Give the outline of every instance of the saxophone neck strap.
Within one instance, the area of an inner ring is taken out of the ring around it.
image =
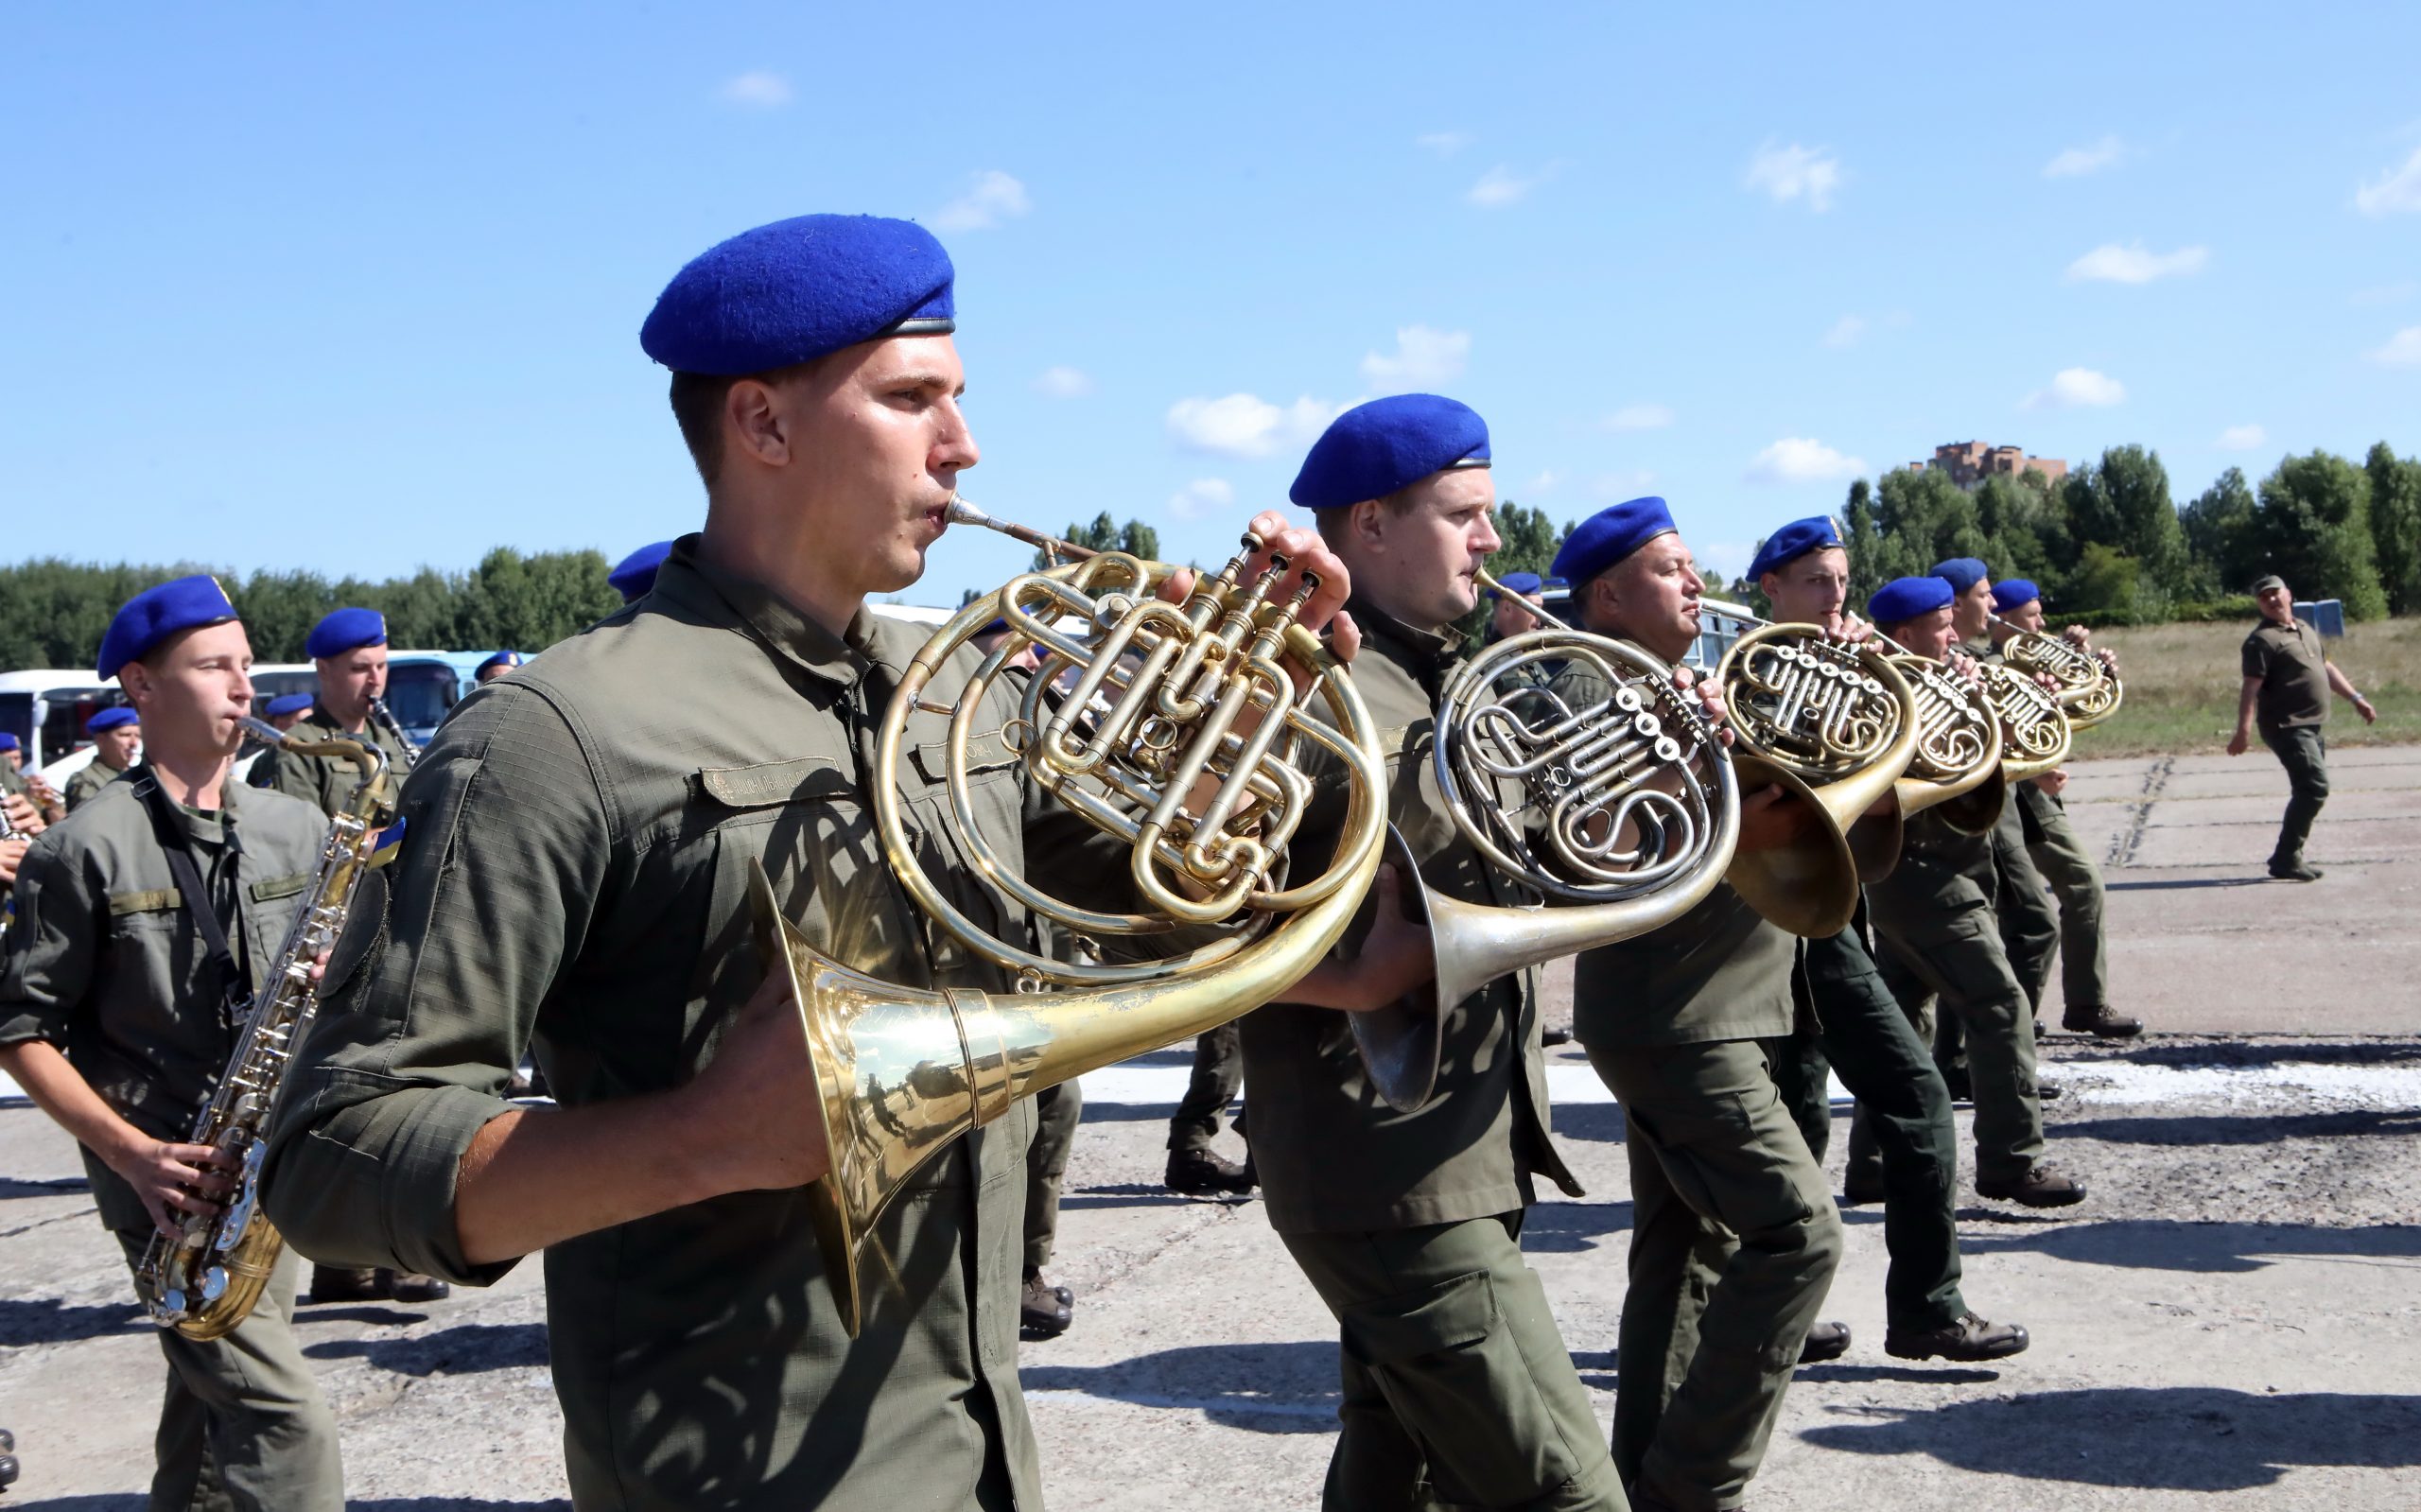
[[[222,1026],[231,1030],[239,1020],[239,1011],[250,999],[249,986],[217,907],[216,897],[207,886],[194,854],[186,824],[153,775],[147,772],[135,786],[179,890],[182,906],[200,935],[218,984],[217,1004]],[[234,862],[241,854],[232,810],[224,810],[222,820],[229,860]]]

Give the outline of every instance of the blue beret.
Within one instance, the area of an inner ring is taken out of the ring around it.
[[[12,732],[0,732],[0,752],[14,751],[21,751],[23,748],[21,739]]]
[[[2042,595],[2037,585],[2029,580],[2009,579],[1997,582],[1994,584],[1992,599],[1994,614],[2004,614],[2040,599]]]
[[[1970,590],[1977,582],[1989,578],[1989,569],[1980,559],[1961,557],[1945,560],[1936,564],[1931,574],[1949,582],[1956,594],[1962,594]]]
[[[722,242],[687,264],[662,291],[639,333],[646,355],[674,371],[728,377],[760,373],[810,360],[851,345],[886,336],[945,334],[954,330],[953,266],[932,234],[911,222],[870,216],[810,215],[761,226]]]
[[[525,658],[517,651],[507,649],[497,652],[481,662],[475,669],[475,673],[499,667],[510,669],[523,665]]]
[[[667,540],[647,545],[630,553],[609,573],[608,582],[620,594],[625,604],[635,601],[651,591],[660,567],[669,555],[674,542]]]
[[[1837,523],[1829,516],[1819,515],[1792,522],[1783,527],[1767,539],[1750,565],[1747,575],[1752,582],[1769,571],[1778,571],[1801,556],[1819,549],[1845,547],[1846,544]]]
[[[315,695],[308,693],[292,693],[275,697],[267,701],[261,711],[262,717],[272,719],[305,711],[315,704]]]
[[[86,733],[96,735],[113,729],[139,723],[139,716],[133,708],[121,705],[102,709],[92,716],[85,725]]]
[[[1457,401],[1434,394],[1411,393],[1373,400],[1340,414],[1312,446],[1289,494],[1294,503],[1315,510],[1344,507],[1390,495],[1435,473],[1451,468],[1488,467],[1490,458],[1488,428],[1479,414]]]
[[[1575,528],[1560,547],[1551,568],[1552,574],[1578,586],[1625,559],[1656,537],[1678,530],[1663,499],[1648,496],[1619,503],[1596,513]]]
[[[96,674],[104,679],[115,676],[127,663],[141,658],[171,635],[186,630],[234,621],[239,617],[216,580],[205,574],[171,580],[136,595],[118,610],[103,636],[96,662]]]
[[[384,617],[376,611],[359,607],[344,607],[333,611],[320,620],[306,637],[305,653],[314,659],[334,657],[365,646],[384,645],[388,638]]]
[[[1516,571],[1504,574],[1496,580],[1507,591],[1518,596],[1524,596],[1541,591],[1542,580],[1539,574],[1526,571]],[[1491,599],[1497,596],[1491,589],[1489,594]]]
[[[1885,584],[1871,597],[1867,605],[1868,617],[1879,625],[1896,624],[1951,605],[1955,596],[1949,582],[1939,576],[1898,578]]]

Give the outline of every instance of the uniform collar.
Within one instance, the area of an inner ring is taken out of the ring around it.
[[[1461,657],[1465,647],[1459,634],[1414,628],[1385,612],[1357,592],[1350,596],[1347,607],[1363,634],[1366,643],[1414,672],[1433,678],[1442,677]]]
[[[712,622],[744,626],[781,659],[819,678],[844,687],[853,686],[880,656],[872,644],[872,612],[862,605],[844,637],[839,637],[763,584],[711,567],[697,557],[698,533],[679,537],[660,570],[650,597],[660,597]]]
[[[225,837],[225,826],[235,818],[239,804],[238,793],[245,785],[231,772],[221,784],[221,803],[217,810],[207,812],[183,804],[170,805],[193,840],[213,844],[221,843]],[[148,760],[136,764],[134,781],[138,784],[148,784],[165,796],[165,790],[159,785]]]

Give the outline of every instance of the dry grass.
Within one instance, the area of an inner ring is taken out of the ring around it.
[[[2251,622],[2169,625],[2099,632],[2095,639],[2117,652],[2127,686],[2126,702],[2117,716],[2077,738],[2075,755],[2083,757],[2220,751],[2233,730],[2240,682],[2240,647]],[[2330,643],[2330,655],[2378,711],[2378,723],[2366,727],[2344,701],[2332,698],[2327,735],[2331,745],[2421,743],[2421,618],[2404,618],[2351,626],[2345,638]]]

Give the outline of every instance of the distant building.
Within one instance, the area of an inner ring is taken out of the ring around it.
[[[1910,471],[1938,470],[1947,473],[1957,487],[1971,491],[1992,477],[2017,478],[2029,468],[2042,472],[2049,481],[2057,482],[2065,477],[2069,465],[2063,460],[2027,456],[2021,447],[2011,445],[1991,446],[1978,441],[1937,446],[1931,461],[1914,461],[1907,464]]]

